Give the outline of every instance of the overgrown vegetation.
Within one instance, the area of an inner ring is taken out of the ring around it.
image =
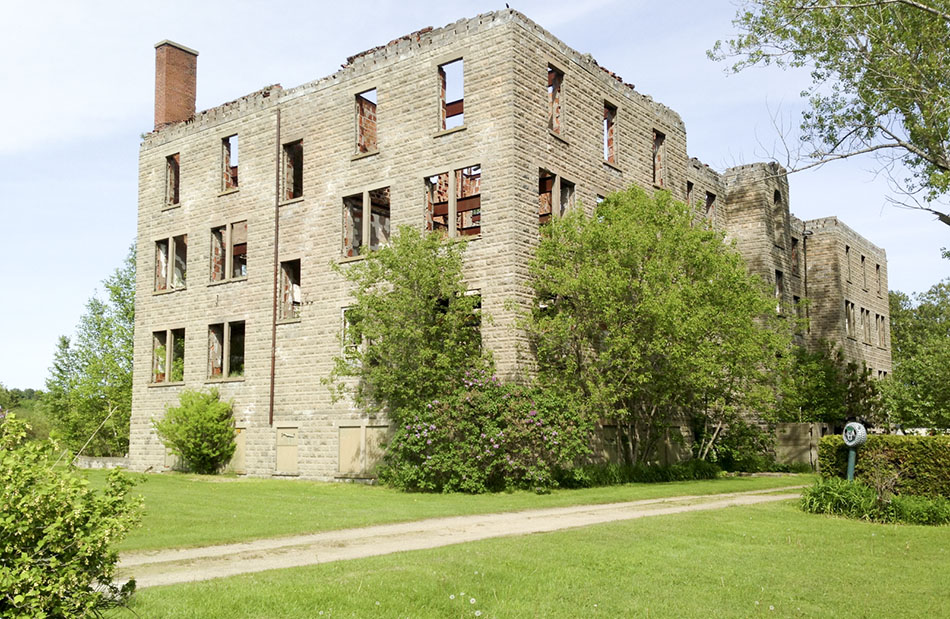
[[[55,449],[46,441],[26,441],[27,427],[12,414],[0,420],[0,614],[4,617],[76,617],[99,613],[108,607],[124,603],[134,589],[134,581],[120,587],[113,582],[117,557],[114,546],[137,521],[140,502],[127,496],[133,482],[117,470],[112,472],[99,492],[92,492],[87,481],[69,466],[54,466]]]
[[[543,489],[556,486],[558,475],[590,451],[589,425],[573,410],[548,390],[505,384],[483,371],[466,377],[461,388],[440,400],[429,402],[398,429],[389,447],[386,466],[380,471],[380,479],[396,487],[411,490],[480,492],[517,489]]]
[[[872,487],[859,480],[852,482],[835,477],[822,479],[804,491],[801,503],[803,511],[813,513],[839,515],[851,518],[884,523],[896,523],[926,525],[944,525],[950,523],[950,499],[938,496],[932,497],[909,495],[895,495],[885,492],[878,492]]]
[[[179,396],[180,405],[176,407],[167,407],[163,418],[153,424],[164,444],[175,454],[179,456],[187,469],[200,474],[214,474],[220,471],[230,460],[235,450],[234,426],[231,403],[221,401],[217,390],[213,389],[208,392],[185,390]]]
[[[525,322],[536,354],[539,381],[556,390],[567,403],[588,418],[616,424],[626,464],[649,461],[668,427],[693,420],[700,459],[715,456],[717,443],[751,411],[764,418],[774,418],[775,384],[781,355],[790,344],[788,325],[776,318],[775,300],[763,292],[763,283],[748,272],[739,254],[724,243],[722,234],[697,221],[694,213],[664,191],[651,195],[636,187],[612,195],[598,205],[590,218],[579,208],[545,226],[532,268],[536,305]]]
[[[566,470],[559,481],[561,486],[569,488],[585,488],[633,483],[661,483],[717,479],[721,469],[713,463],[702,460],[693,459],[683,462],[665,466],[640,464],[633,465],[619,464],[590,464]]]
[[[346,326],[341,344],[343,352],[334,359],[334,368],[325,382],[338,397],[349,390],[357,405],[368,410],[385,410],[396,424],[403,425],[432,401],[445,397],[464,385],[464,375],[491,368],[490,357],[481,348],[480,296],[469,294],[462,276],[462,259],[466,243],[446,240],[438,233],[424,233],[404,225],[392,236],[390,245],[364,255],[365,259],[353,264],[339,265],[333,267],[354,285],[354,304],[345,310]]]
[[[890,435],[870,435],[865,445],[859,449],[855,470],[855,478],[870,483],[883,474],[897,475],[893,490],[897,494],[950,497],[950,436],[936,436],[930,437]],[[825,436],[819,442],[819,470],[824,477],[842,477],[846,476],[847,448],[840,436]]]
[[[84,455],[122,456],[128,453],[131,404],[135,278],[135,248],[133,244],[121,266],[103,282],[107,293],[105,302],[95,295],[89,301],[77,327],[75,340],[65,336],[59,338],[43,402],[55,430],[69,448],[76,452],[84,447]]]

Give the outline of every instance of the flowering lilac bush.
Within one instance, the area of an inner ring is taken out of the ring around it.
[[[446,398],[432,401],[413,414],[408,414],[393,438],[379,476],[385,482],[402,489],[447,492],[458,491],[474,493],[521,488],[546,489],[557,485],[556,476],[589,452],[591,424],[556,395],[543,389],[504,383],[484,371],[466,375],[462,388]]]

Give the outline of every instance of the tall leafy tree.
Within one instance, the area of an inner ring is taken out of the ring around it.
[[[546,226],[531,269],[537,303],[526,323],[536,352],[540,382],[559,389],[592,419],[602,419],[617,424],[626,461],[635,463],[648,459],[669,426],[692,418],[699,423],[702,455],[708,455],[717,440],[748,413],[770,414],[774,407],[772,384],[779,353],[788,347],[788,335],[775,325],[775,302],[764,293],[762,282],[748,272],[739,254],[723,242],[723,235],[697,220],[689,208],[662,191],[652,196],[637,187],[604,199],[590,218],[578,209]]]
[[[890,292],[891,326],[891,338],[894,369],[892,377],[884,385],[885,400],[892,421],[905,427],[918,427],[950,429],[950,279],[945,279],[921,294],[911,297],[899,292]]]
[[[466,243],[446,240],[438,233],[425,234],[413,228],[401,227],[386,247],[369,253],[359,262],[335,267],[353,286],[354,304],[345,311],[346,330],[343,334],[342,354],[335,358],[331,375],[324,381],[338,395],[350,387],[357,404],[368,409],[386,409],[398,423],[408,411],[416,410],[430,401],[453,391],[462,384],[466,373],[490,367],[489,356],[482,351],[480,332],[480,297],[468,294],[463,278],[463,254]]]
[[[89,455],[124,455],[128,450],[131,403],[135,276],[135,248],[133,244],[122,265],[103,281],[107,295],[104,301],[95,295],[88,301],[85,312],[80,319],[74,340],[63,336],[59,340],[46,386],[48,391],[44,398],[50,419],[69,447]]]
[[[950,189],[950,26],[950,0],[746,0],[740,5],[734,23],[740,31],[736,38],[716,44],[710,55],[717,59],[735,57],[734,71],[757,65],[776,65],[780,67],[804,67],[811,70],[812,86],[805,91],[811,106],[802,119],[802,137],[810,151],[800,169],[860,154],[876,153],[888,171],[897,160],[908,170],[909,178],[896,179],[912,202],[903,203],[934,212],[943,223],[950,225],[950,214],[945,199]]]

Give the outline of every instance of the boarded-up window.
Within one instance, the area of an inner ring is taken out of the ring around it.
[[[296,260],[286,261],[281,263],[281,286],[280,309],[280,318],[283,320],[290,320],[300,318],[300,310],[302,303],[301,294],[300,271],[300,259]]]
[[[298,198],[303,196],[303,150],[302,139],[283,145],[283,165],[284,169],[283,182],[283,199],[288,200]]]
[[[276,427],[276,472],[282,474],[297,474],[299,470],[298,459],[298,437],[299,429],[296,427],[285,427]]]
[[[564,73],[549,64],[547,74],[547,89],[549,97],[549,130],[560,135],[562,127],[562,111],[561,96]]]
[[[444,130],[464,125],[464,63],[461,58],[451,62],[438,66],[438,72],[440,83],[440,93],[441,127]]]
[[[338,469],[340,474],[356,476],[373,476],[385,452],[384,446],[388,435],[388,426],[341,426],[338,430]]]
[[[222,191],[238,188],[238,135],[233,135],[222,139]]]
[[[356,95],[357,131],[357,153],[369,153],[377,151],[377,92],[375,88]]]

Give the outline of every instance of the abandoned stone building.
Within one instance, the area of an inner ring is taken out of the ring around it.
[[[519,305],[531,303],[527,266],[543,222],[581,204],[590,209],[603,196],[632,184],[666,190],[692,205],[735,240],[751,269],[774,285],[777,312],[808,311],[812,322],[807,340],[832,339],[879,374],[890,371],[886,254],[833,217],[803,222],[790,214],[788,183],[783,170],[774,164],[743,165],[720,174],[688,155],[682,118],[515,11],[505,10],[410,34],[352,57],[335,74],[288,90],[276,84],[215,108],[195,114],[197,51],[166,40],[156,45],[155,128],[141,144],[131,461],[136,470],[161,470],[172,463],[151,425],[184,389],[216,389],[234,404],[239,446],[230,467],[237,473],[335,479],[371,477],[389,427],[385,417],[365,414],[347,402],[334,403],[322,382],[339,354],[350,290],[330,265],[353,262],[386,243],[392,229],[405,225],[439,231],[466,240],[466,280],[492,321],[483,323],[482,336],[502,376],[518,373],[525,336],[514,327]]]

